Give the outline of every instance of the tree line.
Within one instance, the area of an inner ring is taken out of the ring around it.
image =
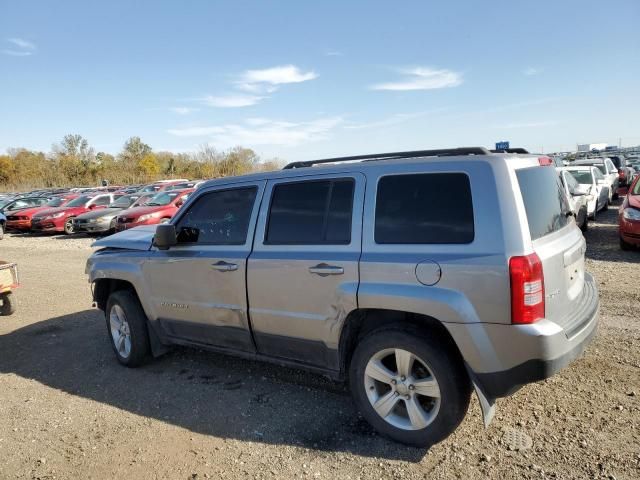
[[[65,135],[60,143],[54,144],[51,152],[43,152],[20,148],[9,149],[6,155],[0,155],[0,191],[55,187],[88,186],[97,186],[103,179],[114,185],[148,183],[156,180],[170,178],[209,179],[281,168],[284,163],[276,159],[262,161],[254,151],[248,148],[236,147],[222,152],[204,144],[198,151],[191,153],[154,152],[151,147],[136,136],[130,138],[125,142],[121,151],[116,156],[103,152],[96,152],[85,138],[77,134]]]

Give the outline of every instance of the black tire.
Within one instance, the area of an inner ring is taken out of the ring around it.
[[[109,229],[106,233],[107,235],[111,235],[115,233],[116,233],[116,219],[114,218],[110,223]]]
[[[588,231],[589,224],[589,220],[587,216],[586,215],[583,223],[580,228],[583,233]]]
[[[149,337],[147,327],[147,318],[135,293],[127,290],[120,290],[111,294],[107,302],[105,313],[106,325],[111,345],[118,361],[123,365],[130,367],[137,367],[145,363],[150,358],[150,348]],[[112,309],[117,306],[120,307],[124,313],[128,325],[130,341],[130,353],[127,355],[122,354],[116,346],[110,323],[110,316]]]
[[[14,298],[12,292],[6,292],[0,295],[0,316],[7,316],[11,315],[15,313],[16,307],[16,303]]]
[[[471,386],[469,379],[459,356],[437,337],[428,337],[418,330],[410,328],[395,328],[374,331],[361,340],[355,350],[349,368],[349,380],[351,393],[357,408],[363,416],[379,433],[401,443],[418,447],[429,447],[449,436],[458,426],[465,417],[470,402]],[[410,352],[425,362],[438,383],[440,394],[440,404],[435,417],[426,427],[416,430],[403,429],[389,423],[375,411],[367,394],[365,383],[365,370],[370,359],[377,353],[387,349],[401,349]]]
[[[73,225],[73,221],[74,217],[69,218],[65,220],[64,228],[64,232],[66,235],[70,235],[74,233],[75,233],[75,229]]]
[[[607,201],[601,210],[601,211],[605,212],[603,211],[608,211],[610,203],[610,201]]]
[[[619,239],[621,251],[622,250],[624,251],[628,251],[632,250],[632,245],[626,242],[621,238]]]

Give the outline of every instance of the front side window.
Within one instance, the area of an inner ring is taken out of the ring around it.
[[[273,190],[265,239],[265,244],[278,245],[348,245],[351,241],[351,224],[354,188],[355,184],[353,178],[332,180],[306,181],[276,185]]]
[[[243,245],[246,241],[249,224],[257,192],[257,187],[246,187],[208,193],[203,195],[192,204],[176,226],[179,243],[192,243],[218,245]]]
[[[474,219],[470,184],[468,176],[463,173],[430,173],[425,174],[385,176],[379,180],[377,193],[375,227],[375,242],[379,244],[466,244],[474,241]]]

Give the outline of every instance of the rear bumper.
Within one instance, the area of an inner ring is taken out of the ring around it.
[[[599,315],[598,311],[599,305],[598,292],[594,279],[585,272],[585,290],[584,297],[577,311],[563,323],[564,327],[550,320],[544,319],[530,325],[474,324],[470,325],[457,325],[452,328],[447,325],[478,385],[488,398],[504,397],[510,395],[526,384],[549,378],[565,367],[582,353],[596,334]],[[461,333],[461,329],[466,329],[467,333]]]

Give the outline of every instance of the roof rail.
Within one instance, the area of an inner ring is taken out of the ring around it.
[[[308,167],[319,164],[333,163],[349,161],[366,161],[385,160],[411,158],[433,156],[479,155],[485,155],[491,153],[483,147],[463,147],[461,148],[438,149],[385,153],[342,157],[305,161],[298,161],[287,164],[283,169],[290,169]]]
[[[499,149],[494,149],[490,151],[493,153],[506,153],[523,154],[527,154],[531,153],[527,150],[523,148],[519,147],[515,148]]]

